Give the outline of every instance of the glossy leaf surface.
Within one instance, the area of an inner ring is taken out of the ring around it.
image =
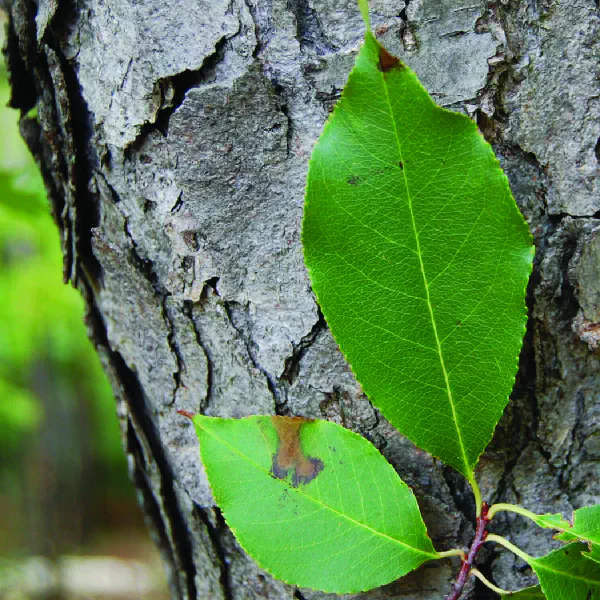
[[[438,557],[428,536],[413,494],[375,447],[363,438],[333,423],[293,418],[260,416],[241,419],[222,419],[195,415],[193,419],[200,441],[201,455],[215,499],[241,546],[267,571],[286,582],[329,592],[348,593],[370,589],[396,579],[427,561]]]
[[[585,544],[579,543],[573,543],[552,552],[544,557],[531,560],[529,563],[540,580],[541,588],[548,600],[589,600],[600,597],[600,564],[586,558],[587,548]]]
[[[472,479],[474,465],[490,440],[513,386],[526,320],[524,296],[533,256],[532,239],[492,150],[469,118],[437,107],[409,68],[385,51],[369,31],[340,100],[313,152],[308,175],[303,233],[305,259],[318,301],[335,337],[368,397],[405,436]],[[360,5],[366,17],[366,2]]]

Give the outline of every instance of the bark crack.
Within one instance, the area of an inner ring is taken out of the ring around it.
[[[201,349],[205,357],[207,366],[206,385],[206,394],[204,399],[199,408],[200,412],[204,412],[212,404],[214,393],[214,361],[212,353],[202,339],[201,333],[197,325],[193,315],[193,303],[190,301],[184,301],[183,310],[184,315],[189,319],[194,333],[197,344]]]
[[[196,590],[194,578],[196,574],[196,567],[193,559],[192,544],[186,521],[179,504],[174,487],[175,477],[161,443],[160,438],[152,417],[148,413],[148,405],[142,385],[134,372],[129,368],[121,354],[111,349],[103,316],[96,304],[92,290],[88,281],[80,279],[82,289],[88,310],[86,320],[91,330],[92,338],[98,348],[104,349],[109,362],[110,370],[114,373],[115,393],[122,398],[128,410],[130,419],[139,444],[141,435],[156,465],[160,483],[159,490],[164,512],[152,501],[149,515],[155,531],[162,542],[167,544],[163,548],[167,551],[173,568],[171,580],[171,584],[180,599],[196,600]],[[151,491],[152,487],[147,480],[149,466],[144,456],[141,444],[134,454],[135,467],[143,473],[142,492],[147,500],[155,497]],[[173,532],[171,536],[163,524],[166,518]],[[133,481],[139,483],[141,475]]]
[[[407,14],[407,10],[410,4],[411,0],[404,0],[404,6],[400,11],[398,15],[400,17],[404,24],[408,24],[409,20]]]
[[[173,374],[173,392],[171,406],[175,405],[179,389],[183,386],[182,377],[185,370],[185,362],[178,344],[175,325],[168,306],[168,296],[164,295],[162,301],[162,315],[167,325],[168,332],[167,339],[167,343],[171,351],[175,358],[176,364],[176,370]]]
[[[187,599],[192,600],[196,599],[196,589],[195,582],[196,568],[193,557],[192,543],[185,518],[180,507],[174,488],[175,478],[170,463],[165,454],[153,420],[148,413],[148,406],[142,386],[136,375],[127,365],[119,353],[113,351],[109,354],[111,362],[124,388],[128,408],[135,422],[140,425],[135,430],[143,432],[154,461],[157,466],[160,479],[160,493],[164,508],[173,534],[169,538],[174,551],[180,597],[185,599],[184,588],[187,592]]]
[[[223,592],[223,596],[224,600],[233,600],[234,596],[232,588],[230,569],[226,551],[222,543],[223,527],[228,527],[224,524],[224,520],[220,511],[217,507],[212,508],[212,512],[214,516],[214,520],[218,523],[219,527],[215,527],[208,515],[208,511],[204,510],[196,504],[194,504],[194,511],[198,519],[202,522],[206,529],[214,551],[219,560],[220,572],[220,585]]]
[[[293,346],[293,353],[285,360],[284,369],[279,378],[280,380],[284,380],[291,384],[295,381],[298,375],[301,361],[310,347],[315,343],[319,335],[328,328],[324,317],[319,309],[318,318],[308,334],[302,337],[299,343]]]
[[[216,67],[224,58],[228,42],[233,36],[224,36],[216,43],[214,52],[206,56],[199,68],[192,70],[188,69],[172,76],[159,79],[156,83],[161,93],[161,107],[157,110],[154,121],[142,125],[135,140],[125,147],[126,154],[130,153],[141,147],[148,136],[153,131],[159,131],[163,136],[167,137],[171,117],[184,102],[188,92],[192,89],[198,88],[205,84],[214,82],[216,78]]]
[[[250,333],[245,331],[236,320],[234,316],[234,311],[237,306],[240,306],[238,302],[221,300],[228,320],[233,328],[244,343],[252,367],[263,374],[268,388],[274,402],[274,407],[282,403],[282,398],[281,391],[279,387],[277,379],[266,370],[260,363],[257,357],[255,343],[252,339]],[[248,311],[248,305],[246,305],[245,310]]]
[[[135,459],[130,462],[129,473],[132,482],[139,492],[138,498],[143,512],[145,521],[155,544],[163,555],[163,559],[166,564],[176,565],[177,563],[165,524],[158,503],[152,492],[152,488],[145,470],[146,463],[141,443],[132,422],[131,418],[127,418],[126,452]],[[177,589],[178,598],[182,598],[178,580],[172,574],[168,574],[171,585]]]
[[[288,7],[294,16],[296,24],[296,33],[295,38],[299,41],[302,52],[311,51],[318,55],[324,55],[335,51],[324,32],[316,10],[310,6],[309,0],[288,0]]]
[[[256,43],[252,52],[252,58],[257,59],[260,53],[264,47],[266,42],[262,40],[260,34],[262,33],[259,26],[258,21],[259,23],[256,8],[249,0],[243,0],[249,15],[253,23],[254,29],[255,39]]]
[[[91,241],[92,237],[91,232],[99,223],[98,197],[91,191],[90,186],[95,169],[96,158],[93,154],[93,135],[91,117],[78,80],[76,70],[66,57],[60,45],[59,36],[54,30],[57,12],[51,24],[46,30],[45,37],[47,45],[57,56],[61,73],[65,84],[65,93],[68,103],[68,111],[72,121],[68,125],[67,135],[71,138],[73,149],[73,156],[66,157],[70,167],[70,183],[74,189],[73,207],[74,221],[71,229],[74,240],[72,279],[77,278],[79,270],[77,262],[83,260],[87,271],[95,278],[99,277],[101,267],[92,250]]]

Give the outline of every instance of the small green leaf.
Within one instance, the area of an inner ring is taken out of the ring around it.
[[[511,600],[546,600],[546,597],[542,591],[540,586],[536,586],[534,587],[526,588],[510,595]]]
[[[428,536],[413,494],[375,447],[363,438],[333,423],[293,418],[257,416],[237,420],[214,418],[197,415],[193,419],[200,441],[201,455],[215,499],[241,546],[266,570],[279,579],[295,585],[336,593],[352,593],[377,587],[400,577],[425,562],[439,557]]]
[[[526,320],[525,291],[532,265],[532,238],[491,148],[469,118],[437,107],[411,70],[382,47],[369,30],[342,95],[313,152],[308,175],[303,233],[305,259],[317,298],[334,335],[368,397],[402,433],[473,481],[473,467],[491,438],[513,386]]]
[[[595,506],[587,507],[586,506],[573,512],[573,526],[567,523],[567,527],[560,528],[566,530],[556,537],[563,541],[571,541],[578,539],[590,542],[600,545],[600,505]]]
[[[585,559],[587,547],[580,543],[573,543],[552,552],[544,557],[532,559],[528,561],[539,579],[542,590],[548,600],[589,600],[600,597],[600,563]]]

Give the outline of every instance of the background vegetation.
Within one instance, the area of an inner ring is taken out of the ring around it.
[[[61,580],[61,573],[73,572],[73,559],[66,569],[65,557],[102,554],[153,562],[157,560],[144,528],[127,475],[112,393],[83,326],[83,303],[77,291],[62,282],[62,260],[57,229],[53,223],[40,174],[20,136],[17,112],[7,108],[9,89],[4,63],[0,63],[0,598],[29,598],[27,590],[39,597],[77,597],[77,592],[63,590],[69,583]],[[153,577],[154,587],[136,590],[146,598],[157,589],[163,590],[163,582]],[[135,583],[126,590],[127,597],[135,597]],[[0,12],[0,31],[4,34],[4,23]],[[110,586],[99,593],[110,594]]]

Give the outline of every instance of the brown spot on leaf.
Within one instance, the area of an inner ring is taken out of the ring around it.
[[[273,455],[271,474],[278,479],[287,480],[291,477],[292,488],[307,484],[318,476],[324,467],[323,462],[319,459],[305,455],[301,447],[300,434],[302,427],[311,420],[300,417],[289,417],[273,416],[271,419],[278,436],[277,452]]]
[[[359,183],[361,178],[359,176],[355,175],[352,175],[348,177],[347,182],[350,185],[354,185],[355,187]]]
[[[382,46],[380,46],[379,55],[379,63],[378,67],[381,72],[386,73],[395,68],[403,69],[403,65],[400,60],[396,57],[392,55]]]
[[[399,161],[398,165],[401,171],[402,170],[404,169],[404,165],[403,161]]]

